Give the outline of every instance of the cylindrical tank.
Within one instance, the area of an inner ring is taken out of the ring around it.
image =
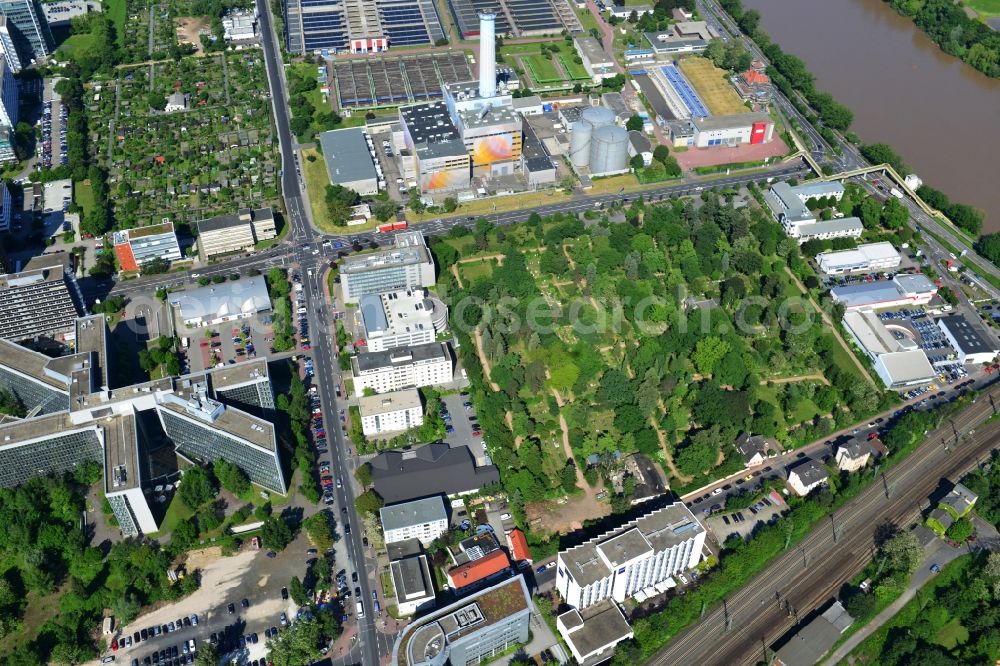
[[[603,126],[614,125],[616,120],[614,112],[607,108],[599,107],[589,107],[583,110],[581,114],[581,120],[585,120],[591,124],[595,129]]]
[[[591,140],[593,126],[585,120],[580,119],[572,124],[570,130],[570,159],[573,165],[580,167],[588,166],[590,160]]]
[[[592,174],[599,174],[626,170],[628,158],[628,134],[626,130],[620,127],[612,125],[594,129],[591,140],[590,170]]]

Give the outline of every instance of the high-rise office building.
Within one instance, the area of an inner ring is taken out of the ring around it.
[[[54,50],[54,42],[43,12],[36,0],[0,0],[0,11],[6,18],[6,26],[21,64],[25,65],[39,58],[47,56]]]
[[[0,13],[0,53],[11,69],[15,73],[20,72],[22,68],[21,60],[14,45],[14,41],[8,26],[6,16]]]
[[[17,123],[18,119],[18,110],[19,99],[17,82],[14,77],[14,70],[4,59],[0,58],[0,125],[5,125],[13,128]]]
[[[436,282],[434,262],[420,231],[414,232],[397,233],[394,238],[395,247],[378,253],[345,258],[340,264],[339,274],[345,301],[349,303],[357,303],[364,294],[375,294],[412,288],[433,286]]]

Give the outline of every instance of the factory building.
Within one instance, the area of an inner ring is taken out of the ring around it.
[[[330,182],[352,190],[363,196],[378,194],[379,178],[368,142],[367,135],[363,128],[348,128],[324,132],[318,135]]]
[[[442,102],[432,102],[403,107],[399,111],[399,120],[406,150],[412,157],[415,178],[422,193],[433,193],[469,189],[471,181],[471,157],[458,131],[452,123],[446,105]]]
[[[868,273],[891,270],[899,267],[902,257],[888,241],[861,245],[853,249],[840,251],[822,252],[815,257],[819,269],[827,275],[834,275],[858,272]]]
[[[616,74],[614,60],[604,50],[600,42],[592,36],[591,35],[573,37],[574,47],[579,56],[586,71],[595,84],[607,78],[613,78]]]
[[[774,123],[768,114],[759,112],[722,116],[695,117],[691,119],[696,131],[694,145],[699,148],[718,146],[736,146],[744,144],[758,144],[769,143],[773,137]]]
[[[406,232],[394,234],[394,248],[377,253],[347,257],[340,264],[341,288],[344,300],[348,303],[358,303],[363,295],[432,286],[436,283],[434,262],[421,232]]]
[[[556,588],[566,605],[581,611],[605,599],[612,599],[620,603],[631,597],[641,598],[664,591],[675,584],[672,577],[693,567],[700,561],[707,532],[683,503],[677,502],[639,517],[618,528],[558,554]]]
[[[431,45],[446,36],[433,0],[284,0],[286,50],[294,54],[317,53],[335,54],[340,52],[367,53],[383,51],[393,46]]]

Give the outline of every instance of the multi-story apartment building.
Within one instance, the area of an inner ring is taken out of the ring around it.
[[[620,603],[640,592],[672,586],[672,576],[694,567],[700,560],[707,532],[684,504],[677,502],[635,519],[618,528],[558,554],[556,587],[566,604],[572,608],[583,609],[604,599],[612,599]]]
[[[367,351],[375,352],[398,347],[410,346],[434,342],[437,335],[447,327],[448,307],[421,287],[378,294],[366,294],[358,301],[362,322],[362,333]]]
[[[421,398],[418,391],[414,389],[400,391],[372,396],[363,396],[359,402],[359,406],[363,433],[367,436],[373,436],[389,432],[398,432],[421,426],[424,422]]]
[[[430,544],[448,529],[448,514],[442,497],[439,495],[383,507],[379,512],[386,543],[394,543],[410,539],[417,539],[426,546]]]
[[[72,342],[75,319],[80,313],[82,298],[71,269],[71,256],[66,253],[39,256],[31,260],[21,272],[0,276],[0,338],[20,342],[48,339],[64,342]]]
[[[349,303],[357,303],[364,294],[374,294],[412,288],[433,286],[436,282],[434,262],[424,240],[422,232],[413,232],[397,233],[394,238],[394,248],[378,253],[345,258],[340,265],[339,273],[341,280],[341,287],[345,301]]]
[[[532,604],[523,576],[516,576],[458,601],[412,622],[399,633],[393,648],[392,663],[402,666],[443,666],[448,663],[465,665],[486,662],[516,645],[529,642],[529,622]]]
[[[272,207],[258,209],[240,208],[237,214],[223,215],[197,222],[199,254],[204,261],[219,255],[252,249],[255,244],[275,238],[277,234],[274,216]]]
[[[0,12],[5,16],[8,29],[22,65],[26,65],[36,59],[48,56],[54,48],[54,42],[43,12],[36,0],[0,0]]]
[[[453,379],[453,367],[451,354],[447,343],[431,343],[405,348],[401,348],[378,352],[367,352],[355,355],[352,359],[353,382],[357,397],[363,396],[365,389],[370,388],[379,394],[413,388],[450,383]]]

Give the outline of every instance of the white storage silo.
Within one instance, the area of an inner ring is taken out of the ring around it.
[[[591,141],[590,170],[592,174],[598,174],[622,171],[627,170],[628,156],[628,134],[626,129],[613,125],[595,128],[592,134]]]
[[[593,126],[585,120],[580,119],[572,124],[570,130],[570,159],[573,165],[579,167],[583,167],[588,165],[590,160],[591,140]]]
[[[614,125],[616,120],[614,112],[605,107],[588,107],[581,112],[581,120],[585,120],[592,125],[594,129],[605,126]]]

